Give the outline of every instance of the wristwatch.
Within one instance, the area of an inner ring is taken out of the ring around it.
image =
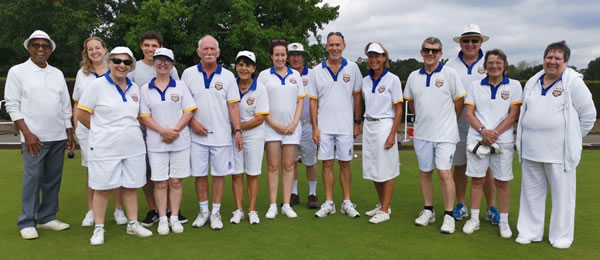
[[[234,132],[237,132],[242,133],[242,130],[240,129],[235,129]]]
[[[478,131],[480,133],[486,128],[483,126],[479,128]]]
[[[360,120],[354,120],[354,124],[356,124],[360,125],[362,121]]]

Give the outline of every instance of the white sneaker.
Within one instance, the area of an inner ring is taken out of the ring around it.
[[[204,211],[202,210],[204,209],[200,208],[198,215],[194,222],[192,223],[192,227],[197,228],[199,228],[205,225],[208,220],[210,215],[208,211]]]
[[[462,229],[464,233],[468,234],[472,234],[475,231],[479,230],[480,226],[480,224],[479,220],[478,220],[471,218],[465,224]]]
[[[34,227],[27,227],[20,230],[20,235],[21,233],[22,238],[26,240],[35,239],[39,238],[39,235],[37,231]]]
[[[89,209],[85,216],[83,220],[82,221],[81,226],[84,227],[89,227],[94,225],[94,218],[93,211]]]
[[[558,240],[554,242],[553,241],[552,245],[554,248],[561,249],[566,249],[571,247],[572,242],[565,240]]]
[[[104,243],[104,234],[105,230],[102,228],[95,228],[92,236],[90,239],[90,243],[92,246],[105,244]]]
[[[322,218],[328,215],[335,214],[336,212],[335,207],[335,203],[331,202],[333,203],[324,202],[321,206],[320,208],[315,214],[316,217]]]
[[[381,207],[381,205],[382,204],[378,203],[375,208],[369,211],[365,212],[365,215],[372,217],[376,215],[377,213],[377,211],[379,211]],[[391,214],[391,207],[388,207],[388,212],[386,213]]]
[[[58,220],[53,220],[43,224],[39,224],[38,223],[37,228],[42,229],[46,229],[58,231],[64,230],[70,228],[70,225],[66,223],[64,223]]]
[[[175,221],[171,221],[170,223],[171,229],[174,233],[182,233],[184,231],[184,227],[183,226],[179,220]]]
[[[244,212],[242,210],[238,209],[237,209],[233,212],[232,213],[233,215],[231,219],[230,218],[230,223],[237,224],[239,224],[244,217]]]
[[[215,213],[210,215],[211,229],[216,230],[220,230],[223,228],[223,224],[221,220],[221,217],[219,213]]]
[[[381,223],[389,220],[390,218],[390,214],[382,211],[377,211],[377,212],[373,217],[369,219],[369,222],[375,224]]]
[[[139,237],[147,237],[152,236],[152,232],[144,227],[138,222],[137,221],[132,225],[127,224],[126,233],[131,235],[135,235]]]
[[[415,220],[415,224],[421,226],[426,226],[435,222],[435,211],[424,209],[424,210],[420,212],[418,217]]]
[[[260,219],[257,212],[255,211],[251,211],[248,215],[249,219],[249,223],[252,224],[258,224],[260,223]]]
[[[165,235],[169,234],[169,225],[168,221],[159,221],[157,229],[157,233],[160,235]]]
[[[341,213],[350,217],[355,218],[360,217],[360,216],[359,212],[355,209],[356,205],[352,203],[342,203],[340,210]]]
[[[512,232],[510,226],[508,222],[500,221],[499,226],[500,236],[503,238],[511,238],[512,236]]]
[[[269,208],[266,214],[265,213],[265,218],[269,219],[273,219],[278,215],[278,211],[277,207],[269,207]]]
[[[520,236],[518,236],[515,241],[516,242],[520,244],[530,244],[532,241],[524,237]]]
[[[440,230],[441,230],[442,233],[451,234],[455,232],[455,220],[453,217],[453,216],[448,215],[444,215],[444,218],[443,223]]]
[[[114,219],[117,225],[123,225],[128,223],[128,220],[123,210],[119,208],[120,209],[115,209],[114,214]]]
[[[289,218],[297,218],[297,215],[295,211],[290,207],[283,207],[282,205],[281,212],[282,210],[282,215],[287,216]]]

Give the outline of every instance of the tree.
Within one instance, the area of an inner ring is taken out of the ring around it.
[[[600,80],[600,57],[597,58],[589,62],[586,71],[585,69],[584,78],[586,80]]]

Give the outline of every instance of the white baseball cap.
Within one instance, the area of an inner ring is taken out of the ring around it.
[[[250,51],[242,51],[238,52],[235,59],[236,61],[241,57],[245,57],[249,59],[253,62],[256,63],[256,58],[254,53]]]
[[[374,43],[369,44],[369,46],[365,54],[368,54],[370,52],[374,52],[380,54],[384,54],[385,52],[382,46],[378,43],[372,42]]]
[[[481,34],[480,27],[476,24],[467,24],[464,28],[463,33],[459,36],[453,38],[453,39],[456,43],[460,43],[461,38],[467,36],[477,36],[481,37],[482,41],[482,42],[486,42],[489,38],[488,36]]]
[[[157,48],[155,52],[153,56],[153,57],[162,56],[169,58],[172,61],[174,61],[174,55],[171,49],[165,48]]]
[[[30,35],[28,39],[26,39],[23,43],[23,47],[24,45],[25,49],[28,49],[28,47],[30,40],[35,39],[45,39],[49,41],[52,47],[52,51],[54,51],[56,49],[56,45],[54,41],[51,39],[47,33],[41,30],[36,30]]]
[[[113,48],[109,54],[105,56],[104,62],[108,67],[108,61],[113,55],[120,54],[127,54],[131,59],[133,63],[132,62],[131,68],[132,66],[132,71],[135,70],[136,64],[136,60],[131,50],[127,47],[122,46],[118,46],[118,47]]]
[[[310,54],[306,51],[301,43],[292,43],[287,46],[288,52],[289,54],[300,53],[304,54],[306,56],[310,56]]]

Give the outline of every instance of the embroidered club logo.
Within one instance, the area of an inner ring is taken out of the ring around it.
[[[351,80],[351,78],[350,74],[344,73],[343,76],[343,80],[346,84],[347,83]]]
[[[379,87],[378,90],[379,93],[383,93],[385,91],[386,87],[387,86],[383,85]]]
[[[558,87],[560,88],[555,88],[552,93],[554,97],[555,96],[556,97],[561,96],[564,90],[562,87]]]
[[[297,50],[298,48],[298,46],[294,44],[293,46],[292,44],[290,48],[293,50]]]
[[[352,156],[352,149],[349,149],[348,152],[348,156]]]
[[[510,94],[508,90],[503,90],[501,93],[501,95],[502,99],[506,100],[508,99]]]
[[[481,67],[478,68],[478,73],[480,74],[484,74],[486,72],[485,68]]]
[[[436,79],[435,84],[436,87],[441,88],[443,86],[444,82],[444,80],[442,79]]]
[[[220,81],[216,81],[215,86],[215,87],[217,90],[221,90],[223,87],[223,83]]]
[[[231,161],[229,161],[228,164],[228,168],[229,170],[233,169],[233,166]]]
[[[138,100],[138,95],[134,93],[135,94],[131,94],[130,96],[133,101],[137,103],[139,99]]]
[[[248,105],[250,105],[254,104],[255,98],[256,97],[248,97],[247,102]]]
[[[303,78],[302,83],[303,81],[303,86],[305,86],[306,87],[308,83],[309,80],[307,78]]]
[[[171,94],[170,97],[173,102],[178,102],[180,98],[179,94]]]
[[[297,82],[295,78],[290,78],[290,80],[289,80],[291,84],[296,84]]]

